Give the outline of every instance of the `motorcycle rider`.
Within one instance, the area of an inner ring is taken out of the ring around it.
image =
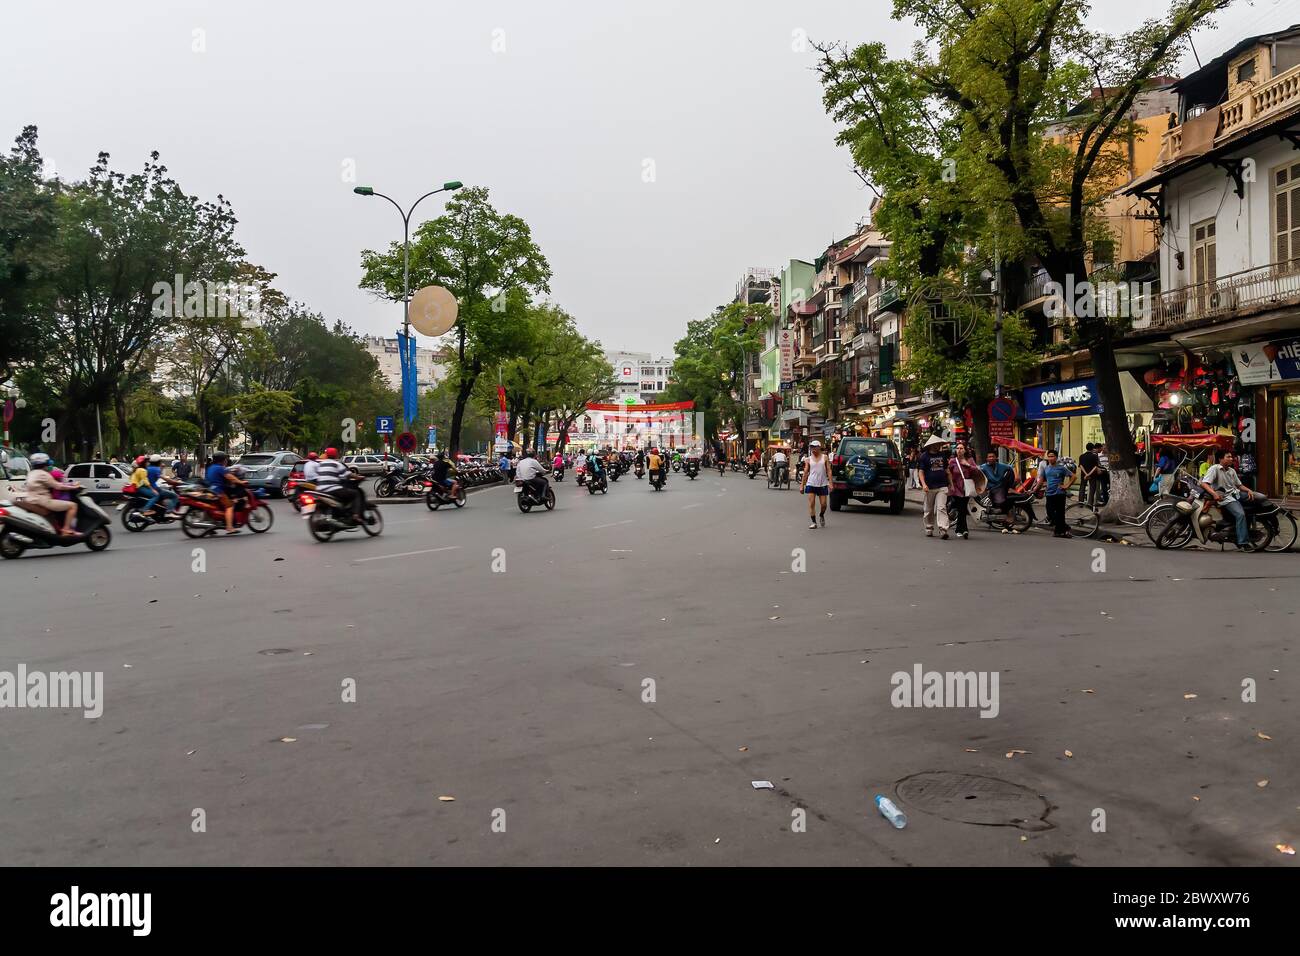
[[[364,492],[355,481],[350,469],[339,460],[339,453],[336,448],[330,447],[325,449],[323,458],[318,459],[316,483],[319,491],[336,498],[343,504],[349,506],[355,519],[360,523],[365,503]]]
[[[227,536],[239,533],[239,529],[234,526],[233,519],[235,505],[231,495],[233,489],[244,485],[243,480],[228,470],[227,465],[228,457],[225,452],[217,451],[213,455],[205,476],[206,483],[223,509]]]
[[[76,500],[61,500],[55,497],[55,492],[80,490],[80,486],[74,483],[59,482],[50,472],[52,463],[48,454],[39,451],[28,458],[30,469],[20,504],[24,507],[35,506],[33,510],[37,513],[51,516],[55,513],[63,513],[63,523],[59,533],[66,536],[76,535],[75,525],[78,506]]]
[[[161,455],[154,454],[149,458],[146,472],[149,494],[142,508],[142,512],[148,512],[155,508],[161,500],[165,512],[175,511],[179,503],[178,495],[173,489],[182,483],[177,480],[163,476]]]
[[[773,454],[769,464],[772,474],[772,480],[774,484],[782,482],[788,466],[788,461],[784,451],[778,449]]]
[[[459,482],[451,476],[452,466],[444,451],[439,451],[432,466],[431,478],[435,483],[448,490],[450,497],[455,498],[459,495],[458,488]]]
[[[1235,468],[1235,457],[1232,451],[1219,452],[1217,463],[1211,466],[1203,477],[1200,486],[1209,494],[1222,510],[1234,518],[1237,549],[1252,552],[1253,546],[1249,541],[1245,504],[1267,501],[1266,497],[1248,488],[1242,484]]]
[[[647,461],[650,478],[653,481],[657,473],[662,481],[663,459],[656,447],[652,447],[647,457]]]
[[[307,453],[307,460],[303,462],[303,473],[304,481],[313,483],[316,482],[318,469],[318,455],[315,451]]]
[[[525,486],[539,501],[544,499],[549,483],[545,476],[543,466],[534,456],[532,450],[525,450],[518,464],[516,472],[516,480],[523,481]]]

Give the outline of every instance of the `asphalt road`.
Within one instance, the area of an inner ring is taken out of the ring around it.
[[[733,473],[691,481],[677,474],[659,495],[629,475],[595,498],[565,480],[555,512],[519,513],[506,487],[475,493],[461,512],[389,505],[384,535],[318,544],[281,501],[272,532],[193,542],[172,527],[116,536],[105,554],[73,549],[0,563],[0,669],[103,671],[105,704],[98,720],[67,710],[0,709],[0,864],[190,864],[1297,865],[1273,847],[1300,842],[1296,555],[1179,553],[975,531],[969,541],[925,539],[915,504],[895,518],[878,509],[830,513],[826,530],[808,531],[801,498]],[[998,716],[983,719],[975,708],[894,708],[891,674],[923,670],[998,672]],[[871,805],[875,792],[891,795],[910,816],[907,829],[893,830]],[[1258,701],[1242,702],[1244,679],[1254,679]],[[205,549],[206,571],[193,571],[195,546]],[[346,680],[355,680],[355,703],[342,700]]]

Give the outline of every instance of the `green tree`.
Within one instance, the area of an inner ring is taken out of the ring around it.
[[[744,381],[747,357],[762,350],[764,323],[772,319],[771,307],[761,304],[732,303],[720,308],[707,318],[688,322],[687,334],[675,344],[673,382],[665,391],[665,402],[694,401],[697,412],[704,412],[706,438],[715,438],[720,423],[730,424],[738,434],[743,433],[744,415]]]
[[[17,138],[9,156],[0,156],[0,385],[10,380],[18,363],[36,359],[40,345],[43,321],[53,296],[53,276],[58,264],[56,187],[44,182],[35,126],[26,126]]]
[[[293,440],[298,419],[298,402],[292,392],[267,389],[255,382],[250,390],[237,397],[235,408],[237,419],[248,433],[252,449],[260,450],[267,438],[285,439],[280,444],[288,443]]]
[[[528,224],[518,216],[499,212],[489,201],[487,189],[479,187],[460,190],[448,202],[444,214],[419,226],[412,240],[410,255],[411,288],[434,284],[446,287],[459,302],[459,317],[451,336],[458,391],[447,445],[454,452],[459,450],[464,412],[482,371],[517,353],[520,327],[527,311],[529,294],[549,292],[550,266],[532,237]],[[385,253],[363,250],[361,287],[390,300],[401,301],[403,290],[403,251],[401,243],[393,243]]]

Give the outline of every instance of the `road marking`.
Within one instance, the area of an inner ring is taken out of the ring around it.
[[[361,563],[371,561],[433,553],[460,549],[461,546],[447,546],[447,547],[428,549],[402,553],[385,555],[357,559],[352,563]]]
[[[626,520],[593,526],[592,530],[597,530],[605,528],[633,523],[634,519],[628,519]]]
[[[697,502],[683,506],[683,510],[701,506],[702,503]]]

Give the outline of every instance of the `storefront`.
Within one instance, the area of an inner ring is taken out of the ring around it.
[[[1238,425],[1241,440],[1253,439],[1257,450],[1258,490],[1273,497],[1300,496],[1300,354],[1300,335],[1288,338],[1237,345],[1230,350],[1242,390],[1253,397],[1253,415],[1240,415]]]
[[[1047,450],[1056,450],[1060,456],[1078,459],[1088,443],[1102,443],[1104,439],[1100,417],[1101,409],[1095,376],[1042,385],[1025,387],[1023,391],[1025,428],[1026,432],[1022,437],[1028,444]]]

